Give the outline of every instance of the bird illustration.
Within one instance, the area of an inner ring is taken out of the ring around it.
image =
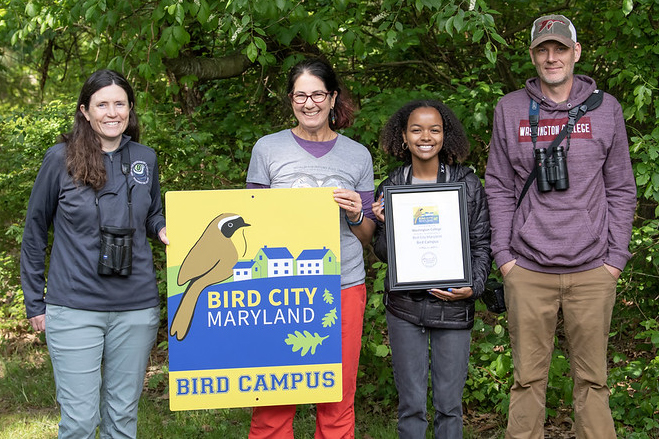
[[[213,219],[188,253],[180,266],[177,282],[180,287],[189,281],[187,288],[182,295],[180,303],[173,318],[169,334],[176,337],[180,341],[184,339],[189,331],[198,299],[202,291],[208,286],[222,282],[232,275],[232,270],[238,259],[238,252],[231,238],[238,229],[249,226],[240,215],[232,213],[224,213]]]
[[[418,224],[419,218],[423,215],[424,211],[424,208],[422,207],[418,208],[417,209],[413,215],[413,223],[414,225]]]

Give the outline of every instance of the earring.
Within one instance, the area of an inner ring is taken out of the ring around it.
[[[408,146],[406,142],[403,142],[402,144],[402,148],[403,150],[407,150],[408,148]]]
[[[335,125],[336,123],[335,112],[333,106],[330,110],[330,118],[332,125]]]

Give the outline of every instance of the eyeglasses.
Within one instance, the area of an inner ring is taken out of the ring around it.
[[[289,94],[289,97],[297,104],[305,104],[310,97],[314,103],[321,103],[325,101],[328,95],[332,94],[334,92],[323,92],[317,91],[309,95],[302,93]]]

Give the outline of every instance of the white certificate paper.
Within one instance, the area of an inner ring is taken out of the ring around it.
[[[466,215],[466,207],[464,199],[464,186],[456,184],[438,185],[409,186],[399,190],[388,191],[389,200],[385,200],[385,212],[387,225],[388,251],[394,250],[388,258],[390,267],[390,284],[393,277],[393,286],[407,289],[452,286],[458,287],[471,284],[471,272]]]

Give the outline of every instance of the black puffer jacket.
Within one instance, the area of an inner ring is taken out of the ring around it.
[[[431,295],[425,290],[399,291],[389,292],[389,278],[385,278],[385,288],[384,303],[388,311],[397,317],[421,326],[450,329],[468,329],[473,328],[475,308],[474,303],[483,293],[485,284],[491,268],[489,213],[484,189],[479,178],[469,168],[459,165],[446,166],[447,172],[438,174],[438,182],[466,182],[467,196],[467,204],[473,285],[472,284],[473,296],[469,299],[452,302],[445,302]],[[378,199],[385,186],[411,184],[411,165],[405,165],[395,169],[379,186],[375,198]],[[387,263],[387,250],[385,224],[377,221],[374,242],[374,250],[377,257]]]

